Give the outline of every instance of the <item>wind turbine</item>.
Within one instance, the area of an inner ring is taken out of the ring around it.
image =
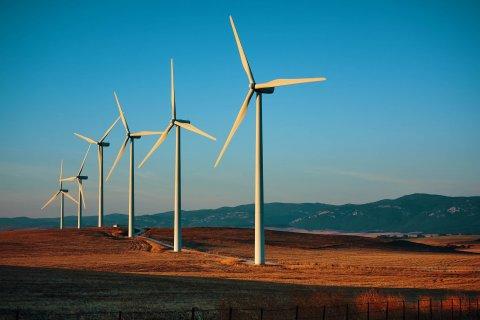
[[[78,186],[78,191],[77,214],[77,228],[79,229],[81,228],[82,216],[82,203],[84,208],[86,208],[85,202],[85,198],[83,186],[83,180],[87,180],[89,176],[86,176],[82,175],[82,173],[85,163],[87,157],[90,149],[91,145],[89,145],[86,152],[78,172],[76,176],[73,176],[66,178],[61,179],[61,181],[76,181]]]
[[[180,252],[182,245],[181,222],[181,158],[180,129],[183,128],[215,141],[216,138],[192,125],[189,120],[185,120],[177,119],[176,114],[175,88],[174,83],[174,74],[173,59],[171,59],[171,118],[165,130],[156,142],[140,164],[139,168],[143,166],[144,164],[166,139],[171,129],[175,126],[176,132],[175,161],[174,195],[174,252]]]
[[[129,183],[129,209],[128,214],[129,219],[128,224],[128,237],[132,237],[134,229],[134,140],[149,135],[161,135],[163,132],[151,131],[147,131],[131,132],[128,125],[120,103],[118,98],[116,92],[114,92],[114,97],[117,105],[121,120],[125,129],[126,137],[109,172],[106,179],[108,181],[113,171],[125,152],[126,147],[129,141],[130,143],[130,160]]]
[[[97,141],[90,138],[77,133],[73,133],[79,138],[84,140],[90,144],[97,145],[97,151],[99,175],[98,188],[98,227],[103,227],[104,209],[104,204],[103,185],[104,175],[103,151],[104,147],[109,147],[110,143],[104,141],[110,132],[116,124],[120,118],[119,116],[113,123],[105,132],[103,136]]]
[[[264,203],[263,182],[263,152],[262,129],[262,94],[272,94],[276,87],[305,83],[325,81],[327,79],[323,77],[311,78],[281,79],[277,79],[263,83],[256,83],[249,65],[232,17],[230,15],[230,22],[240,57],[243,68],[248,78],[249,84],[247,93],[237,116],[215,163],[215,168],[219,163],[232,138],[245,117],[249,103],[254,93],[256,93],[256,136],[255,159],[255,264],[260,265],[265,263],[264,242],[264,226],[263,207]]]
[[[68,190],[63,188],[62,176],[63,172],[63,161],[62,159],[61,164],[59,182],[59,190],[52,195],[51,197],[44,205],[41,209],[42,210],[48,206],[59,194],[61,198],[60,203],[60,229],[63,229],[64,221],[64,196],[65,196],[74,202],[78,204],[78,201],[68,194]]]

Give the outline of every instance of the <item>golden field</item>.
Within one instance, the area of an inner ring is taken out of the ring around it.
[[[340,303],[347,300],[352,301],[374,289],[381,294],[402,297],[421,297],[475,296],[480,293],[480,254],[455,249],[452,245],[454,241],[475,247],[480,237],[455,239],[445,242],[431,238],[419,239],[414,241],[386,240],[356,236],[307,234],[273,231],[266,231],[267,266],[254,266],[251,261],[253,254],[253,229],[191,228],[184,229],[184,247],[189,248],[181,253],[173,253],[169,247],[157,243],[154,239],[167,244],[171,243],[172,231],[167,229],[149,229],[143,236],[128,240],[121,229],[107,228],[78,229],[0,231],[0,279],[3,285],[0,291],[0,300],[5,307],[25,306],[31,308],[81,309],[158,308],[187,308],[193,305],[205,308],[228,304],[268,305],[277,304]]]

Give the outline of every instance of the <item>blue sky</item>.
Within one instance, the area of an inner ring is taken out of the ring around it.
[[[265,201],[359,203],[417,192],[451,195],[480,195],[480,63],[480,7],[476,1],[290,1],[285,3],[249,1],[171,1],[86,1],[78,2],[0,1],[0,124],[2,129],[0,171],[0,216],[58,216],[56,204],[43,213],[39,208],[55,189],[60,160],[64,158],[66,174],[73,173],[79,165],[87,144],[73,136],[74,130],[97,139],[117,115],[111,91],[117,90],[131,128],[135,130],[162,130],[169,118],[169,58],[175,58],[178,117],[187,119],[219,139],[216,143],[189,133],[183,134],[183,207],[187,209],[208,208],[253,202],[254,114],[251,109],[218,168],[213,169],[213,164],[237,113],[247,88],[247,80],[242,68],[228,21],[228,14],[233,15],[256,80],[261,82],[281,77],[327,76],[324,83],[278,88],[274,95],[264,97],[264,137]],[[136,209],[138,214],[172,210],[174,142],[173,134],[144,167],[136,172]],[[127,212],[128,162],[126,156],[106,186],[106,212]],[[92,151],[86,166],[87,215],[96,212],[97,176],[96,154]],[[116,126],[109,140],[113,145],[105,151],[106,170],[110,168],[123,137],[122,127]],[[143,138],[137,143],[136,160],[140,161],[154,142],[154,138]],[[74,207],[69,204],[66,212],[74,214]]]

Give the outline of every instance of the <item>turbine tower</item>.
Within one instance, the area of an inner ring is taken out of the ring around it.
[[[149,135],[159,135],[163,132],[151,131],[147,131],[131,132],[128,125],[120,103],[118,98],[116,92],[114,92],[114,97],[117,105],[121,120],[125,129],[126,137],[108,174],[106,180],[108,181],[113,171],[125,152],[126,146],[130,141],[130,161],[129,168],[130,166],[129,175],[129,194],[128,225],[128,237],[133,237],[134,227],[134,140]]]
[[[82,173],[85,163],[87,157],[90,149],[91,145],[89,145],[86,152],[78,172],[76,176],[73,176],[66,178],[61,179],[61,181],[76,181],[78,186],[78,191],[77,214],[77,228],[80,229],[82,225],[82,205],[83,203],[83,208],[86,208],[85,202],[85,198],[83,186],[83,180],[87,180],[89,176],[86,176],[82,175]]]
[[[248,78],[249,83],[247,93],[243,103],[217,159],[215,163],[215,167],[219,164],[232,138],[245,117],[249,103],[254,93],[256,93],[256,130],[255,163],[255,264],[260,265],[265,264],[264,242],[265,244],[264,233],[264,225],[263,208],[264,204],[263,181],[263,151],[262,128],[262,94],[272,94],[276,87],[305,83],[325,81],[327,79],[323,77],[311,78],[281,79],[277,79],[264,83],[256,83],[238,34],[232,17],[230,15],[230,22],[240,57],[243,68]]]
[[[42,210],[48,206],[59,194],[60,196],[60,229],[63,229],[64,223],[64,196],[65,196],[75,203],[79,204],[78,203],[73,197],[68,194],[68,190],[63,188],[62,176],[63,172],[63,161],[62,159],[61,164],[59,182],[59,190],[52,195],[51,197],[44,205],[41,209]]]
[[[175,88],[174,83],[174,76],[173,59],[171,59],[171,118],[165,130],[156,142],[140,164],[138,168],[142,167],[147,160],[159,147],[164,142],[172,128],[175,127],[176,133],[175,160],[174,197],[174,252],[180,252],[182,245],[181,222],[181,156],[180,133],[180,129],[183,128],[215,141],[216,138],[192,125],[189,120],[185,120],[177,119],[176,114]]]
[[[105,132],[103,136],[97,141],[90,138],[77,133],[73,133],[79,138],[84,140],[90,144],[97,145],[98,168],[99,172],[98,171],[99,176],[98,187],[98,227],[103,227],[104,209],[104,199],[103,186],[104,174],[103,151],[104,147],[109,147],[110,143],[104,141],[120,118],[119,116],[113,123]]]

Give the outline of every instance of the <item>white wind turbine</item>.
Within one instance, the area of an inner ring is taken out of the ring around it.
[[[77,228],[80,229],[82,225],[82,205],[83,203],[83,208],[86,208],[85,202],[85,198],[83,184],[83,180],[87,180],[89,176],[87,176],[82,175],[82,173],[85,163],[87,157],[90,149],[91,145],[89,145],[82,162],[78,172],[76,176],[72,176],[67,178],[62,178],[61,181],[76,181],[78,186],[78,191],[77,214]]]
[[[109,147],[110,143],[104,141],[108,135],[120,118],[119,116],[105,132],[104,135],[99,139],[101,140],[96,141],[90,138],[77,133],[73,133],[78,137],[93,145],[97,145],[98,168],[99,172],[98,171],[99,176],[98,187],[98,227],[103,227],[104,209],[104,198],[103,189],[104,172],[103,151],[104,147]]]
[[[249,103],[254,93],[256,93],[256,135],[255,158],[255,264],[265,264],[264,241],[264,226],[263,207],[264,203],[263,188],[263,158],[262,125],[262,94],[273,94],[275,87],[305,83],[325,81],[327,79],[323,77],[311,78],[281,79],[277,79],[264,83],[256,84],[232,17],[230,15],[230,22],[234,35],[243,68],[248,78],[249,82],[248,90],[239,112],[215,163],[215,167],[218,165],[233,136],[244,119],[248,108]]]
[[[171,118],[165,130],[156,142],[140,164],[138,168],[142,167],[147,160],[159,147],[164,142],[172,128],[175,127],[176,131],[175,162],[174,199],[174,252],[180,252],[182,245],[181,222],[181,156],[180,133],[180,129],[183,128],[215,141],[216,138],[192,125],[189,120],[185,120],[177,119],[176,114],[175,88],[174,83],[174,78],[173,59],[171,59]]]
[[[126,147],[129,141],[130,143],[130,161],[129,168],[130,166],[129,175],[129,198],[128,221],[128,237],[132,237],[134,230],[134,140],[149,135],[159,135],[163,132],[153,131],[148,131],[130,132],[127,122],[120,103],[118,98],[115,92],[114,93],[115,101],[126,133],[126,137],[109,172],[106,179],[108,181],[113,171],[125,152]]]
[[[62,159],[61,164],[59,182],[59,190],[52,195],[51,197],[44,205],[41,209],[42,210],[48,206],[59,194],[60,196],[60,229],[63,229],[64,223],[64,196],[65,196],[74,202],[78,204],[78,201],[68,194],[68,190],[63,188],[62,176],[63,172],[63,161]]]

